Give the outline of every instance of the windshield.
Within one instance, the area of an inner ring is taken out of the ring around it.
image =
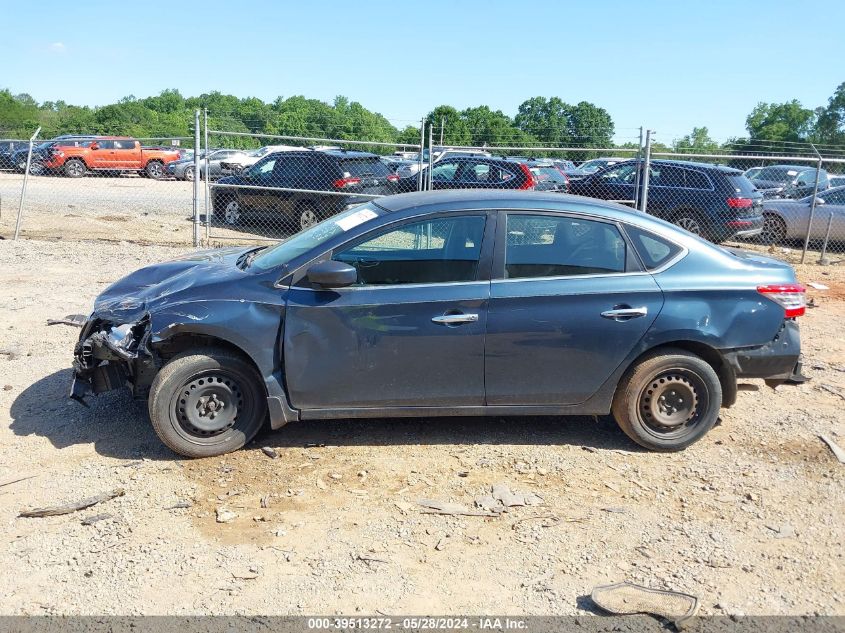
[[[370,203],[366,203],[354,207],[344,212],[329,218],[275,245],[260,252],[252,262],[252,266],[262,270],[268,270],[288,263],[297,257],[327,242],[334,237],[383,214],[384,210]]]

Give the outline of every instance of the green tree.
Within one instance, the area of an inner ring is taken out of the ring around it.
[[[815,115],[813,111],[803,107],[799,101],[795,100],[783,103],[759,103],[746,120],[746,127],[752,140],[782,141],[797,142],[805,141],[812,129]]]
[[[829,98],[828,105],[817,110],[817,118],[812,138],[820,142],[838,144],[845,144],[845,81],[838,86],[833,95]]]
[[[673,142],[673,150],[677,152],[718,153],[720,150],[720,144],[709,136],[709,132],[707,127],[694,127],[691,133]]]

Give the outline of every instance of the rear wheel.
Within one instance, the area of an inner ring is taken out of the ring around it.
[[[612,407],[613,415],[623,432],[636,443],[651,450],[668,452],[682,450],[704,436],[716,423],[722,401],[721,383],[714,369],[700,357],[680,349],[662,349],[646,357],[629,370],[617,388]]]
[[[236,225],[240,223],[241,217],[241,212],[239,204],[236,199],[230,199],[225,202],[223,210],[223,219],[226,224],[231,225]]]
[[[768,213],[764,215],[764,222],[761,237],[764,244],[774,244],[782,242],[786,239],[787,232],[785,223],[781,217]]]
[[[159,179],[163,178],[165,173],[163,164],[158,161],[150,161],[147,165],[145,169],[146,174],[151,178],[155,179]]]
[[[81,160],[75,159],[70,159],[65,164],[63,170],[66,176],[74,178],[82,177],[87,171],[85,164]]]
[[[223,349],[210,348],[201,352],[186,352],[173,358],[159,372],[152,385],[149,400],[149,412],[153,427],[160,439],[175,452],[190,457],[203,457],[219,455],[239,449],[255,436],[264,422],[266,414],[266,399],[259,374],[248,360],[238,353]]]
[[[195,176],[195,171],[193,166],[190,166],[185,168],[184,175],[184,179],[187,181],[193,181]]]

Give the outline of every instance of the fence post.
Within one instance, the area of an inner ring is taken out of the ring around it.
[[[200,239],[199,202],[200,162],[200,109],[195,110],[194,129],[194,171],[192,208],[193,214],[193,224],[194,228],[193,235],[193,246],[198,248]]]
[[[820,176],[820,172],[822,168],[822,158],[815,146],[811,144],[812,149],[816,153],[818,160],[815,182],[811,202],[806,235],[800,263],[804,263],[808,249],[811,233],[811,229],[814,217]]]
[[[433,125],[429,125],[429,137],[428,141],[429,149],[429,155],[427,179],[427,189],[431,191],[432,185],[433,154]]]
[[[33,147],[33,142],[40,132],[41,127],[39,126],[29,140],[29,145],[27,158],[22,185],[21,195],[14,236],[15,241],[18,239],[22,220],[22,214],[25,198],[29,174]]]
[[[425,117],[423,117],[421,121],[421,130],[419,154],[418,186],[418,191],[422,191],[423,173],[424,158],[425,138]]]
[[[639,195],[640,193],[639,188],[641,179],[640,166],[642,161],[643,143],[643,127],[640,125],[639,132],[639,146],[637,156],[637,168],[635,180],[634,207],[635,209],[639,209]]]
[[[210,212],[209,205],[210,187],[209,183],[210,179],[209,166],[209,154],[208,117],[207,108],[204,108],[204,145],[205,151],[206,171],[204,181],[204,191],[205,197],[204,201],[205,223],[205,237],[207,243],[209,239]]]
[[[641,205],[640,209],[643,213],[647,212],[648,190],[650,177],[651,143],[652,130],[646,130],[645,153],[645,159],[643,164],[642,187]]]

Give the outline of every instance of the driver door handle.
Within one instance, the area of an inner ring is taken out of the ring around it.
[[[643,306],[634,308],[630,307],[623,307],[601,312],[602,317],[614,320],[626,320],[638,317],[646,316],[648,313],[647,307]]]
[[[448,325],[453,325],[476,322],[480,319],[478,314],[445,314],[447,315],[436,316],[431,319],[433,323]]]

